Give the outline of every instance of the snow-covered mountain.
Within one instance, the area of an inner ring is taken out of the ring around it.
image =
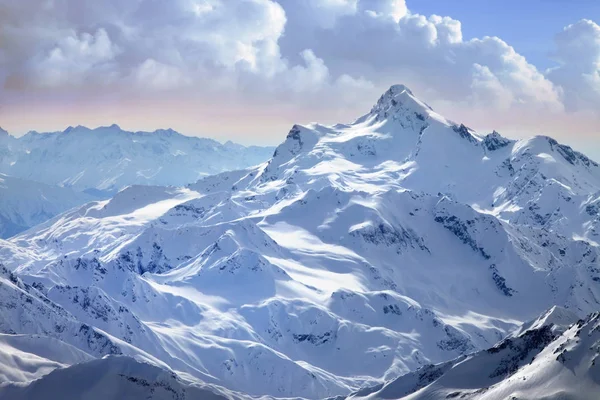
[[[510,336],[491,348],[441,364],[427,366],[387,383],[363,389],[344,399],[429,399],[433,400],[452,399],[480,399],[493,400],[516,399],[597,399],[600,392],[600,313],[595,313],[580,320],[573,314],[555,307],[518,334]]]
[[[7,238],[45,221],[71,208],[99,198],[108,198],[124,187],[135,184],[175,186],[183,186],[209,174],[252,166],[262,163],[272,155],[274,148],[253,146],[246,147],[230,142],[222,144],[210,139],[188,137],[171,130],[160,130],[153,132],[127,132],[114,125],[91,130],[81,126],[54,133],[31,133],[17,139],[0,128],[0,238]]]
[[[70,127],[63,132],[45,133],[30,132],[19,138],[12,137],[5,131],[0,131],[0,172],[16,177],[64,187],[71,187],[76,190],[109,193],[113,194],[131,184],[182,186],[196,181],[206,175],[257,165],[268,159],[273,154],[273,148],[253,146],[247,147],[230,142],[223,144],[211,139],[185,136],[170,129],[151,132],[128,132],[115,125],[90,129],[82,126]]]
[[[13,274],[6,279],[18,288],[5,295],[18,305],[26,288],[41,302],[59,311],[61,324],[71,331],[82,323],[97,341],[78,339],[48,328],[36,307],[25,308],[20,320],[13,313],[5,333],[40,335],[65,342],[96,358],[103,354],[123,354],[167,367],[186,379],[256,396],[321,398],[346,395],[358,389],[388,382],[427,366],[451,361],[488,348],[556,304],[581,318],[598,310],[600,298],[599,232],[600,166],[585,156],[545,136],[514,142],[495,132],[482,136],[437,114],[402,85],[391,87],[369,112],[350,125],[295,125],[269,161],[253,168],[209,176],[185,188],[130,186],[109,200],[88,203],[0,244],[0,259]]]

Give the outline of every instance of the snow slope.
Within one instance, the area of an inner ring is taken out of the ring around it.
[[[172,130],[159,130],[152,132],[128,132],[115,125],[90,129],[82,126],[70,127],[63,132],[43,133],[31,132],[19,138],[0,133],[0,172],[16,177],[64,187],[71,187],[79,191],[85,190],[112,194],[129,185],[137,184],[182,186],[209,174],[251,166],[266,161],[272,154],[273,148],[253,146],[246,147],[230,142],[223,144],[211,139],[184,136]]]
[[[0,385],[0,398],[16,400],[49,400],[76,399],[99,400],[138,399],[169,400],[204,399],[208,400],[241,399],[247,398],[215,386],[194,384],[183,381],[173,373],[162,369],[150,364],[140,362],[128,357],[108,357],[90,361],[63,369],[58,369],[41,378],[26,385],[20,384]]]
[[[1,334],[0,339],[0,382],[26,382],[38,379],[56,369],[92,360],[91,356],[76,348],[53,338],[37,335],[17,335]]]
[[[598,230],[600,199],[600,165],[545,136],[514,142],[495,133],[480,135],[435,113],[402,85],[395,85],[381,97],[371,111],[349,125],[295,125],[267,163],[251,168],[209,176],[183,189],[135,186],[122,190],[110,200],[88,203],[0,244],[0,258],[14,274],[75,320],[104,333],[120,352],[159,362],[191,381],[217,385],[254,396],[325,398],[388,382],[426,366],[447,362],[490,347],[556,304],[581,318],[599,308]],[[11,333],[34,333],[16,321]],[[552,313],[548,320],[560,320],[560,313]],[[82,344],[67,342],[89,353]]]
[[[351,399],[447,399],[460,398],[493,400],[516,399],[597,399],[600,392],[600,365],[595,365],[600,355],[600,315],[596,313],[578,321],[576,316],[555,308],[539,319],[523,327],[521,332],[504,340],[492,348],[441,364],[428,366],[383,385],[363,389],[346,398]]]

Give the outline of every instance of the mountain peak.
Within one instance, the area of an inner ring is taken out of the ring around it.
[[[0,136],[8,136],[9,134],[8,132],[1,127],[0,128]]]
[[[570,326],[578,321],[579,317],[573,312],[563,307],[557,306],[553,306],[553,307],[544,312],[537,318],[531,321],[524,323],[519,329],[512,333],[511,337],[517,337],[529,331],[540,329],[546,326],[550,327],[554,330],[566,329]]]
[[[397,93],[408,92],[408,94],[413,95],[412,91],[405,85],[403,84],[394,84],[389,88],[387,92],[393,93]]]
[[[89,131],[90,129],[82,125],[78,125],[74,127],[72,126],[67,127],[63,132],[64,133],[68,133],[82,131]]]
[[[428,105],[416,98],[411,90],[406,86],[402,84],[395,84],[390,87],[379,99],[371,111],[371,115],[377,115],[378,119],[386,119],[401,114],[414,114],[423,119],[433,110]]]

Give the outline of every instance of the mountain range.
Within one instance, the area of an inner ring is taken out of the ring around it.
[[[94,200],[108,198],[127,186],[136,184],[147,185],[182,186],[196,181],[205,175],[257,165],[268,159],[273,154],[273,148],[253,146],[247,147],[230,142],[223,144],[211,139],[185,136],[170,129],[151,132],[128,132],[115,125],[90,129],[82,126],[70,127],[61,132],[42,133],[32,132],[17,138],[0,129],[0,228],[0,237],[7,238],[73,207]]]
[[[403,85],[395,85],[383,94],[370,111],[351,124],[294,126],[269,160],[255,167],[209,175],[188,186],[132,185],[108,199],[85,203],[0,243],[0,304],[2,341],[25,359],[0,371],[11,383],[0,386],[0,398],[39,398],[52,387],[60,398],[87,395],[111,399],[107,386],[158,398],[193,398],[197,390],[216,398],[272,397],[277,398],[407,398],[416,399],[593,398],[600,390],[600,373],[595,364],[600,347],[598,314],[600,299],[599,231],[600,166],[588,157],[546,136],[514,141],[497,133],[481,134],[439,115]],[[65,381],[74,376],[85,385],[68,388]]]

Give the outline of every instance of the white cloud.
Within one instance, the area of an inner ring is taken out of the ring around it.
[[[185,85],[189,85],[191,82],[189,78],[185,72],[174,66],[163,64],[153,59],[148,59],[133,71],[133,79],[141,89],[150,90],[154,89],[161,90],[179,89]]]
[[[293,90],[297,92],[314,92],[320,90],[327,82],[329,78],[329,71],[323,60],[315,56],[312,50],[307,49],[300,53],[303,60],[304,60],[305,66],[297,65],[291,68],[291,70],[287,74],[288,86]]]
[[[493,106],[493,108],[500,110],[506,110],[510,108],[514,101],[513,93],[503,86],[501,82],[496,75],[494,75],[488,67],[475,63],[473,67],[473,79],[471,85],[473,96],[470,102],[472,104],[485,104]]]
[[[547,75],[554,83],[562,87],[564,94],[564,101],[567,108],[572,111],[583,110],[598,110],[600,106],[600,26],[591,20],[582,20],[565,28],[555,38],[556,47],[555,58],[560,63],[559,67],[549,70]]]
[[[378,17],[391,18],[396,22],[397,22],[408,14],[407,6],[404,0],[369,0],[367,1],[363,0],[358,2],[357,6],[360,12],[365,12]]]
[[[119,52],[119,48],[112,43],[105,29],[98,29],[94,34],[86,33],[78,34],[74,32],[63,38],[51,49],[47,53],[33,59],[29,64],[29,72],[33,74],[34,83],[47,87],[81,84],[88,78],[96,80],[101,77],[107,80],[111,79],[113,65],[111,64]],[[91,72],[95,75],[90,76]]]
[[[357,12],[353,14],[339,16],[334,29],[321,29],[308,36],[295,35],[282,44],[283,54],[296,50],[300,45],[310,48],[322,57],[333,76],[347,74],[366,77],[382,88],[399,80],[417,88],[430,90],[441,100],[466,102],[480,98],[473,93],[473,87],[481,83],[473,80],[481,78],[473,75],[473,70],[478,66],[484,67],[488,73],[494,76],[495,84],[487,87],[486,91],[496,89],[504,104],[511,97],[513,106],[521,107],[528,105],[535,109],[546,108],[553,111],[561,109],[559,93],[551,82],[523,57],[501,39],[489,37],[464,41],[460,22],[447,17],[407,14],[397,21],[392,18],[380,18],[379,14]],[[370,6],[376,3],[365,1]]]

